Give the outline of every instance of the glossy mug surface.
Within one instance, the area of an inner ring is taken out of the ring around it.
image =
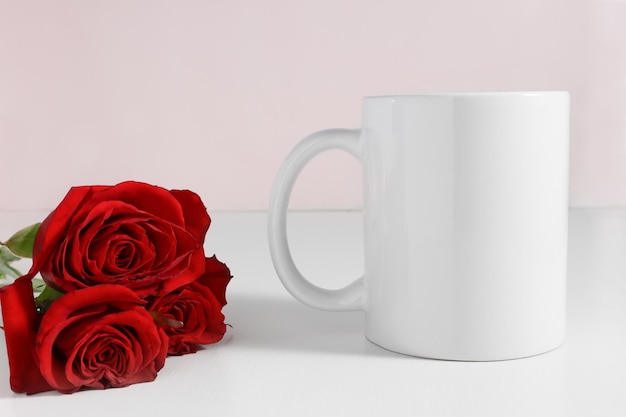
[[[567,92],[501,92],[368,97],[363,100],[361,129],[334,129],[317,132],[302,140],[287,158],[277,176],[271,198],[269,217],[269,244],[276,272],[288,291],[301,302],[316,308],[330,310],[364,310],[366,315],[366,335],[369,340],[394,352],[423,357],[453,360],[482,361],[522,358],[549,351],[564,343],[565,329],[568,200],[569,96]],[[365,261],[364,276],[344,288],[334,291],[317,287],[300,274],[290,254],[286,234],[286,214],[290,192],[301,169],[317,154],[331,148],[343,148],[357,157],[364,167],[364,219]]]

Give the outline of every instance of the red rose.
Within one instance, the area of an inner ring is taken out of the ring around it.
[[[29,277],[39,271],[47,284],[63,293],[100,284],[119,284],[131,289],[141,297],[164,294],[193,281],[204,272],[205,262],[203,246],[205,234],[210,224],[210,218],[199,196],[190,191],[170,191],[159,187],[137,182],[126,182],[113,186],[88,186],[72,188],[62,202],[43,222],[36,236],[33,253],[33,265]]]
[[[68,293],[53,302],[42,318],[37,339],[36,351],[40,370],[45,380],[55,389],[65,393],[73,392],[82,387],[97,388],[121,387],[136,383],[152,381],[164,364],[167,352],[168,341],[166,336],[143,306],[143,302],[131,290],[118,285],[101,285]]]
[[[0,291],[11,375],[11,387],[16,392],[34,393],[55,389],[65,393],[75,392],[83,387],[96,388],[122,387],[135,383],[152,381],[163,366],[166,358],[168,342],[166,334],[155,323],[152,317],[145,309],[142,302],[133,291],[118,285],[101,285],[71,292],[55,300],[39,322],[32,296],[32,288],[29,280],[21,279]]]
[[[221,310],[226,303],[225,294],[226,287],[231,277],[228,267],[214,257],[206,259],[206,272],[200,279],[163,296],[155,298],[149,302],[147,308],[155,317],[158,323],[162,325],[169,337],[168,355],[179,355],[197,352],[197,344],[208,344],[217,342],[223,338],[226,328]]]
[[[50,386],[62,392],[73,392],[82,387],[97,388],[123,387],[134,383],[152,381],[164,364],[168,345],[167,336],[154,322],[153,318],[142,305],[142,301],[130,289],[117,285],[100,285],[69,293],[54,301],[42,318],[37,337],[37,356],[41,373]]]

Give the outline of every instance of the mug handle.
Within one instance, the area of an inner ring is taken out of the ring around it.
[[[365,289],[362,276],[343,288],[332,290],[319,287],[313,284],[304,277],[294,263],[288,244],[286,227],[288,203],[295,181],[306,164],[315,156],[324,151],[332,149],[343,149],[352,154],[360,160],[359,146],[360,130],[344,129],[330,129],[313,133],[298,143],[285,160],[278,173],[272,190],[269,207],[268,230],[269,246],[273,264],[280,279],[290,294],[303,303],[317,309],[335,311],[348,311],[363,310],[365,302]]]

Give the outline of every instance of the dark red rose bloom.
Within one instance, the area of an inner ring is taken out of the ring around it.
[[[147,184],[135,182],[126,182],[113,186],[88,186],[72,188],[61,203],[43,222],[36,236],[33,253],[33,265],[29,277],[39,271],[47,284],[63,293],[100,284],[119,284],[131,289],[141,297],[164,294],[193,281],[204,272],[205,260],[203,246],[204,238],[210,224],[210,218],[199,196],[190,191],[168,190]]]
[[[155,315],[157,321],[162,325],[169,337],[169,343],[168,354],[173,355],[179,355],[196,352],[199,344],[205,344],[214,343],[222,339],[226,329],[224,322],[224,316],[221,311],[226,302],[225,293],[226,287],[231,277],[228,267],[216,258],[206,258],[206,271],[198,280],[179,288],[168,294],[152,299],[146,308]]]
[[[113,387],[121,387],[136,383],[153,381],[164,364],[167,352],[168,340],[163,330],[158,327],[135,293],[122,286],[105,284],[68,293],[54,301],[41,320],[36,345],[36,352],[41,374],[51,387],[62,392],[69,393],[84,387],[103,389]]]
[[[11,387],[16,392],[36,393],[53,389],[66,393],[72,393],[83,387],[98,388],[122,387],[135,383],[153,381],[164,364],[167,353],[168,340],[166,335],[143,306],[144,302],[132,291],[122,286],[105,284],[71,292],[56,299],[42,317],[36,312],[30,279],[19,279],[13,284],[2,289],[0,293],[11,376]]]

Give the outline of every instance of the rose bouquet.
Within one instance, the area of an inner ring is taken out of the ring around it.
[[[69,393],[85,388],[123,387],[134,383],[152,381],[163,366],[167,355],[179,355],[196,352],[199,345],[220,341],[227,330],[221,309],[226,304],[225,291],[231,275],[227,266],[215,257],[205,257],[203,245],[211,220],[199,196],[191,191],[166,189],[138,182],[126,182],[113,186],[88,186],[72,188],[60,204],[43,222],[20,231],[0,246],[0,272],[18,273],[9,263],[18,256],[32,257],[32,266],[29,272],[0,289],[0,298],[10,371],[12,391],[31,394],[51,390]],[[33,288],[39,273],[43,282],[36,297]]]

